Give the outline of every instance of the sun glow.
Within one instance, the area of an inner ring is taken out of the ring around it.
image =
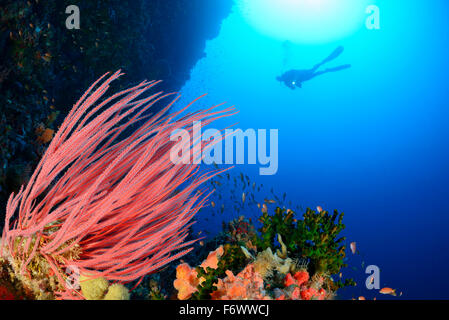
[[[368,0],[237,0],[239,9],[249,24],[261,32],[270,36],[281,39],[299,43],[320,43],[338,40],[349,35],[364,26],[365,12],[366,7],[370,4]]]

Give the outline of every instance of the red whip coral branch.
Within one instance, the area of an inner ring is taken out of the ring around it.
[[[138,100],[136,99],[159,82],[143,82],[136,86],[118,93],[100,102],[111,82],[122,74],[117,72],[105,80],[105,75],[92,85],[70,112],[54,137],[26,187],[11,195],[7,204],[3,241],[11,258],[20,261],[20,273],[31,277],[30,266],[38,256],[48,263],[50,273],[56,276],[60,285],[59,298],[74,298],[77,294],[66,282],[65,267],[78,268],[81,273],[121,282],[129,282],[155,271],[190,251],[189,247],[193,241],[185,242],[193,217],[204,204],[207,197],[204,192],[196,189],[217,172],[199,174],[199,165],[174,164],[170,160],[170,150],[174,143],[169,140],[172,131],[183,128],[192,134],[192,123],[199,120],[206,125],[218,118],[230,115],[232,107],[218,112],[212,108],[183,115],[188,106],[181,111],[171,114],[166,113],[179,96],[156,114],[149,116],[147,110],[160,100],[170,95],[160,92]],[[126,136],[126,128],[144,120],[144,124]]]

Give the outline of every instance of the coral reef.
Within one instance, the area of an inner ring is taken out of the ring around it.
[[[345,266],[343,262],[345,246],[341,243],[345,240],[338,234],[343,230],[342,217],[336,210],[333,215],[323,210],[316,212],[307,208],[301,219],[295,218],[295,213],[289,209],[276,208],[273,215],[265,207],[260,218],[261,226],[258,234],[250,221],[242,217],[223,224],[223,232],[210,242],[223,241],[224,252],[213,266],[192,268],[186,264],[179,265],[175,287],[178,291],[178,298],[189,299],[245,299],[316,300],[333,299],[339,288],[353,284],[352,279],[334,281],[332,275],[338,273]]]

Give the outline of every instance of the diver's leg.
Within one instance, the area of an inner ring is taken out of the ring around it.
[[[337,67],[332,68],[328,68],[323,71],[323,73],[331,72],[335,72],[347,69],[351,67],[351,65],[349,64],[344,64],[346,65],[342,65]]]
[[[335,59],[340,56],[344,49],[342,46],[340,46],[336,48],[327,58],[322,61],[322,64],[329,62]]]
[[[336,67],[332,68],[328,68],[322,71],[315,72],[310,78],[311,79],[323,74],[333,72],[335,72],[347,69],[351,67],[350,63]]]
[[[339,46],[326,58],[324,60],[317,64],[313,67],[313,71],[315,71],[320,67],[325,64],[335,59],[340,56],[344,49],[344,48],[345,47]],[[328,71],[331,72],[333,71]]]

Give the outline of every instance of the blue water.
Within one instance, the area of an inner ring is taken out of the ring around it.
[[[190,80],[182,90],[184,102],[205,92],[210,93],[199,106],[210,105],[225,101],[235,106],[241,112],[232,118],[220,121],[213,126],[218,128],[238,122],[236,128],[279,128],[279,170],[275,176],[260,176],[256,165],[237,166],[234,170],[246,172],[252,180],[273,188],[281,194],[285,191],[292,202],[305,207],[321,206],[326,209],[336,209],[345,212],[346,235],[349,241],[356,241],[363,257],[351,257],[350,262],[360,265],[360,259],[381,268],[381,283],[403,292],[403,299],[449,298],[449,278],[447,274],[449,258],[449,154],[448,150],[449,132],[449,58],[449,22],[446,14],[449,9],[447,0],[376,1],[381,9],[381,30],[367,30],[362,24],[356,32],[329,43],[312,44],[291,43],[287,58],[282,39],[270,37],[253,28],[237,10],[224,21],[219,37],[207,43],[206,55],[192,71]],[[328,66],[351,63],[351,69],[322,76],[305,83],[302,89],[292,91],[276,81],[275,77],[290,68],[311,68],[339,45],[345,46],[345,52]],[[360,283],[356,293],[372,298],[375,292],[367,292]],[[206,223],[208,227],[219,226],[224,217],[217,217]]]

